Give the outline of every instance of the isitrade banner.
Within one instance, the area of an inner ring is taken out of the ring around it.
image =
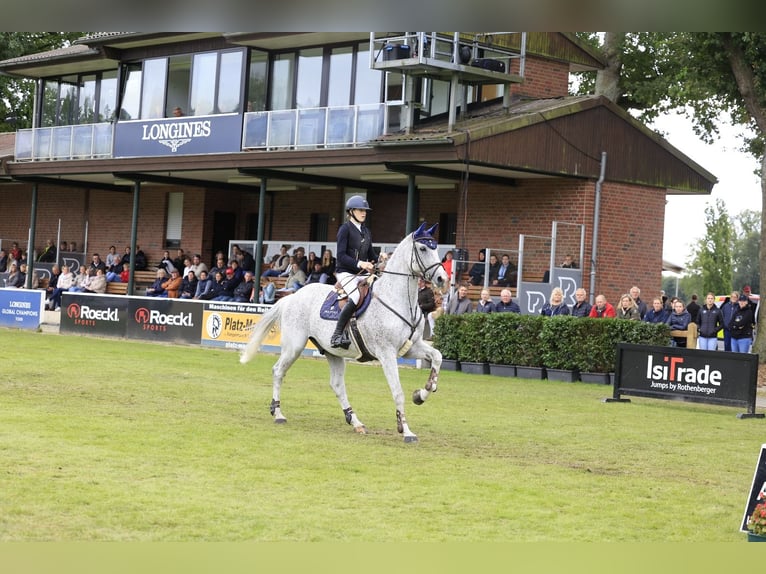
[[[621,395],[630,395],[747,407],[749,412],[738,416],[742,418],[753,417],[763,418],[764,414],[755,414],[757,386],[758,355],[753,354],[689,349],[674,347],[660,347],[620,343],[617,347],[617,360],[613,400],[620,400]]]
[[[42,321],[45,292],[41,290],[32,290],[12,288],[1,288],[0,293],[0,327],[6,327],[35,330],[39,328]]]

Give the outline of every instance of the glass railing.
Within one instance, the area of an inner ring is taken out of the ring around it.
[[[380,136],[398,115],[399,110],[384,103],[364,105],[250,112],[245,114],[242,144],[242,149],[262,149],[266,150],[283,149],[318,148],[352,147],[364,144]]]
[[[109,158],[112,154],[113,123],[103,123],[50,127],[20,130],[16,133],[15,150],[15,161],[56,160],[63,160]]]

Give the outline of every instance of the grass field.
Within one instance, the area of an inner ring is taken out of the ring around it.
[[[739,409],[637,398],[628,404],[602,403],[611,387],[442,373],[438,392],[422,406],[407,405],[408,421],[421,442],[405,445],[395,430],[394,406],[381,370],[373,365],[348,365],[347,378],[351,403],[370,434],[354,435],[328,385],[328,367],[322,359],[300,359],[289,373],[281,395],[287,425],[274,425],[267,409],[271,398],[270,368],[276,356],[263,354],[244,367],[232,351],[0,330],[5,361],[0,377],[0,535],[2,541],[577,541],[744,541],[739,527],[760,445],[766,441],[765,421],[736,419]],[[402,368],[401,373],[406,396],[425,383],[426,371]]]

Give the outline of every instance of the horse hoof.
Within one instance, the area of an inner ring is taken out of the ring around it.
[[[404,437],[404,442],[407,443],[416,443],[419,441],[418,440],[417,436],[413,435],[409,435]]]
[[[424,402],[423,398],[422,400],[420,389],[413,391],[412,399],[414,404],[417,405],[422,405]]]
[[[367,434],[366,427],[363,425],[354,428],[355,432],[359,434]]]
[[[286,419],[287,418],[276,418],[274,421],[275,424],[283,424],[287,422]]]

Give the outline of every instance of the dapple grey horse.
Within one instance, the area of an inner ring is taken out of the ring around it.
[[[339,401],[347,422],[359,433],[366,433],[366,429],[352,409],[347,396],[345,381],[346,359],[377,360],[381,364],[396,406],[397,429],[407,443],[419,440],[406,423],[404,408],[405,399],[398,372],[398,357],[430,360],[431,368],[428,380],[424,388],[413,391],[413,402],[421,405],[431,393],[436,391],[442,356],[439,351],[423,341],[423,326],[425,319],[417,303],[418,278],[423,277],[438,290],[446,289],[448,278],[437,251],[437,244],[432,235],[436,225],[427,230],[425,222],[414,232],[406,236],[393,252],[372,288],[372,297],[367,308],[355,321],[362,341],[352,337],[352,345],[348,350],[330,347],[330,340],[336,322],[320,317],[320,309],[335,287],[325,284],[309,284],[290,295],[282,298],[261,317],[241,354],[240,363],[246,363],[259,351],[262,342],[273,327],[278,326],[281,332],[280,355],[273,367],[273,395],[270,409],[276,423],[287,422],[280,404],[280,388],[287,371],[304,350],[309,339],[323,352],[330,366],[330,384]]]

